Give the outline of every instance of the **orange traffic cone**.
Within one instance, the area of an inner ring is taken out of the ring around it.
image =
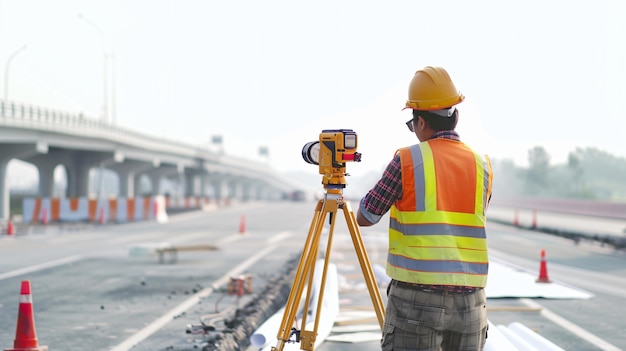
[[[158,202],[155,200],[153,203],[153,218],[156,219],[158,218],[158,210],[159,210],[158,206]]]
[[[101,207],[99,213],[99,224],[105,224],[104,208]]]
[[[45,225],[49,224],[48,223],[48,218],[47,209],[45,208],[43,209],[42,218],[42,223]]]
[[[15,229],[13,224],[11,220],[9,220],[9,222],[7,224],[7,235],[9,235],[11,236],[15,234]]]
[[[21,284],[21,289],[20,294],[17,325],[13,348],[9,349],[5,349],[5,351],[48,351],[48,346],[39,346],[35,330],[34,317],[30,281],[28,280],[23,280]]]
[[[518,210],[517,207],[514,211],[514,218],[513,223],[515,227],[519,226],[519,219],[518,214]]]
[[[548,279],[547,265],[545,257],[545,250],[541,249],[541,257],[540,270],[539,275],[536,281],[536,282],[543,283],[549,283],[551,282],[549,278]]]
[[[239,229],[239,233],[243,234],[244,232],[245,234],[246,228],[245,219],[245,215],[241,215]]]

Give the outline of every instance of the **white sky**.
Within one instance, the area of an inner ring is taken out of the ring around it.
[[[358,133],[363,162],[349,166],[352,175],[384,168],[396,148],[418,142],[404,125],[411,112],[400,111],[406,101],[408,84],[416,70],[429,65],[444,66],[467,99],[460,106],[459,134],[466,143],[495,158],[509,158],[524,166],[529,148],[538,145],[546,147],[554,163],[565,161],[567,153],[575,148],[592,146],[626,158],[626,1],[537,0],[505,1],[303,1],[275,0],[266,1],[42,0],[0,0],[0,63],[4,69],[9,56],[25,44],[28,48],[15,56],[10,65],[9,99],[99,117],[103,106],[103,48],[115,56],[115,72],[116,121],[119,126],[175,140],[207,145],[213,135],[223,135],[226,153],[256,158],[259,146],[269,146],[271,165],[280,170],[318,170],[300,158],[304,143],[317,139],[321,129],[351,128]],[[79,17],[80,13],[104,32],[104,45],[97,30]]]

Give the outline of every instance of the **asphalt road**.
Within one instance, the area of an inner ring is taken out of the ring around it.
[[[315,208],[312,202],[278,202],[239,205],[208,212],[196,211],[172,216],[169,223],[140,223],[86,227],[73,230],[50,227],[43,233],[0,239],[0,349],[11,348],[15,333],[20,281],[31,280],[37,334],[40,345],[46,345],[52,350],[148,350],[155,351],[200,349],[206,338],[185,332],[188,324],[198,325],[201,317],[243,306],[257,296],[302,249]],[[625,253],[592,243],[576,243],[562,238],[498,224],[489,224],[490,255],[532,271],[538,271],[540,249],[546,249],[551,279],[579,287],[595,294],[594,298],[587,300],[565,300],[489,299],[489,319],[494,325],[519,321],[566,350],[582,351],[626,349],[626,258]],[[332,257],[341,276],[340,295],[343,310],[367,309],[371,305],[343,219],[337,221]],[[128,249],[167,241],[175,245],[212,244],[219,250],[179,253],[178,262],[159,264],[157,256],[131,256]],[[384,264],[386,223],[384,218],[380,225],[360,229],[372,264]],[[253,293],[239,298],[226,294],[224,289],[229,279],[243,274],[251,277]],[[329,341],[318,347],[320,351],[378,350],[378,342],[350,343]],[[245,222],[246,233],[238,233],[242,218]]]
[[[539,333],[565,350],[607,350],[626,349],[626,323],[623,318],[626,311],[626,252],[588,242],[575,243],[571,240],[549,235],[502,225],[491,224],[489,234],[490,255],[538,274],[539,268],[540,251],[545,249],[550,279],[588,291],[595,295],[591,300],[573,300],[541,299],[530,301],[526,299],[501,299],[489,301],[489,320],[496,324],[507,324],[514,321],[519,321]],[[543,308],[538,312],[506,312],[509,306],[533,306]],[[604,342],[590,342],[596,337]]]

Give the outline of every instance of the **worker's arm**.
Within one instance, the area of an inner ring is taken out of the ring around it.
[[[379,222],[382,216],[383,215],[378,215],[374,214],[367,210],[366,206],[367,194],[360,202],[359,208],[357,212],[357,224],[361,226],[371,226]]]
[[[400,164],[400,158],[397,154],[387,167],[381,178],[371,190],[361,199],[357,215],[357,223],[361,226],[371,226],[379,222],[383,215],[388,212],[395,201],[399,200],[402,196],[402,190]]]
[[[357,224],[360,226],[371,226],[375,223],[372,223],[365,218],[360,209],[359,209],[357,213]]]

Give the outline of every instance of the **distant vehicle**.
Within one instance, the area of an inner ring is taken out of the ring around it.
[[[294,191],[289,194],[289,197],[291,201],[305,201],[306,199],[306,195],[304,191],[296,190],[298,191]]]

